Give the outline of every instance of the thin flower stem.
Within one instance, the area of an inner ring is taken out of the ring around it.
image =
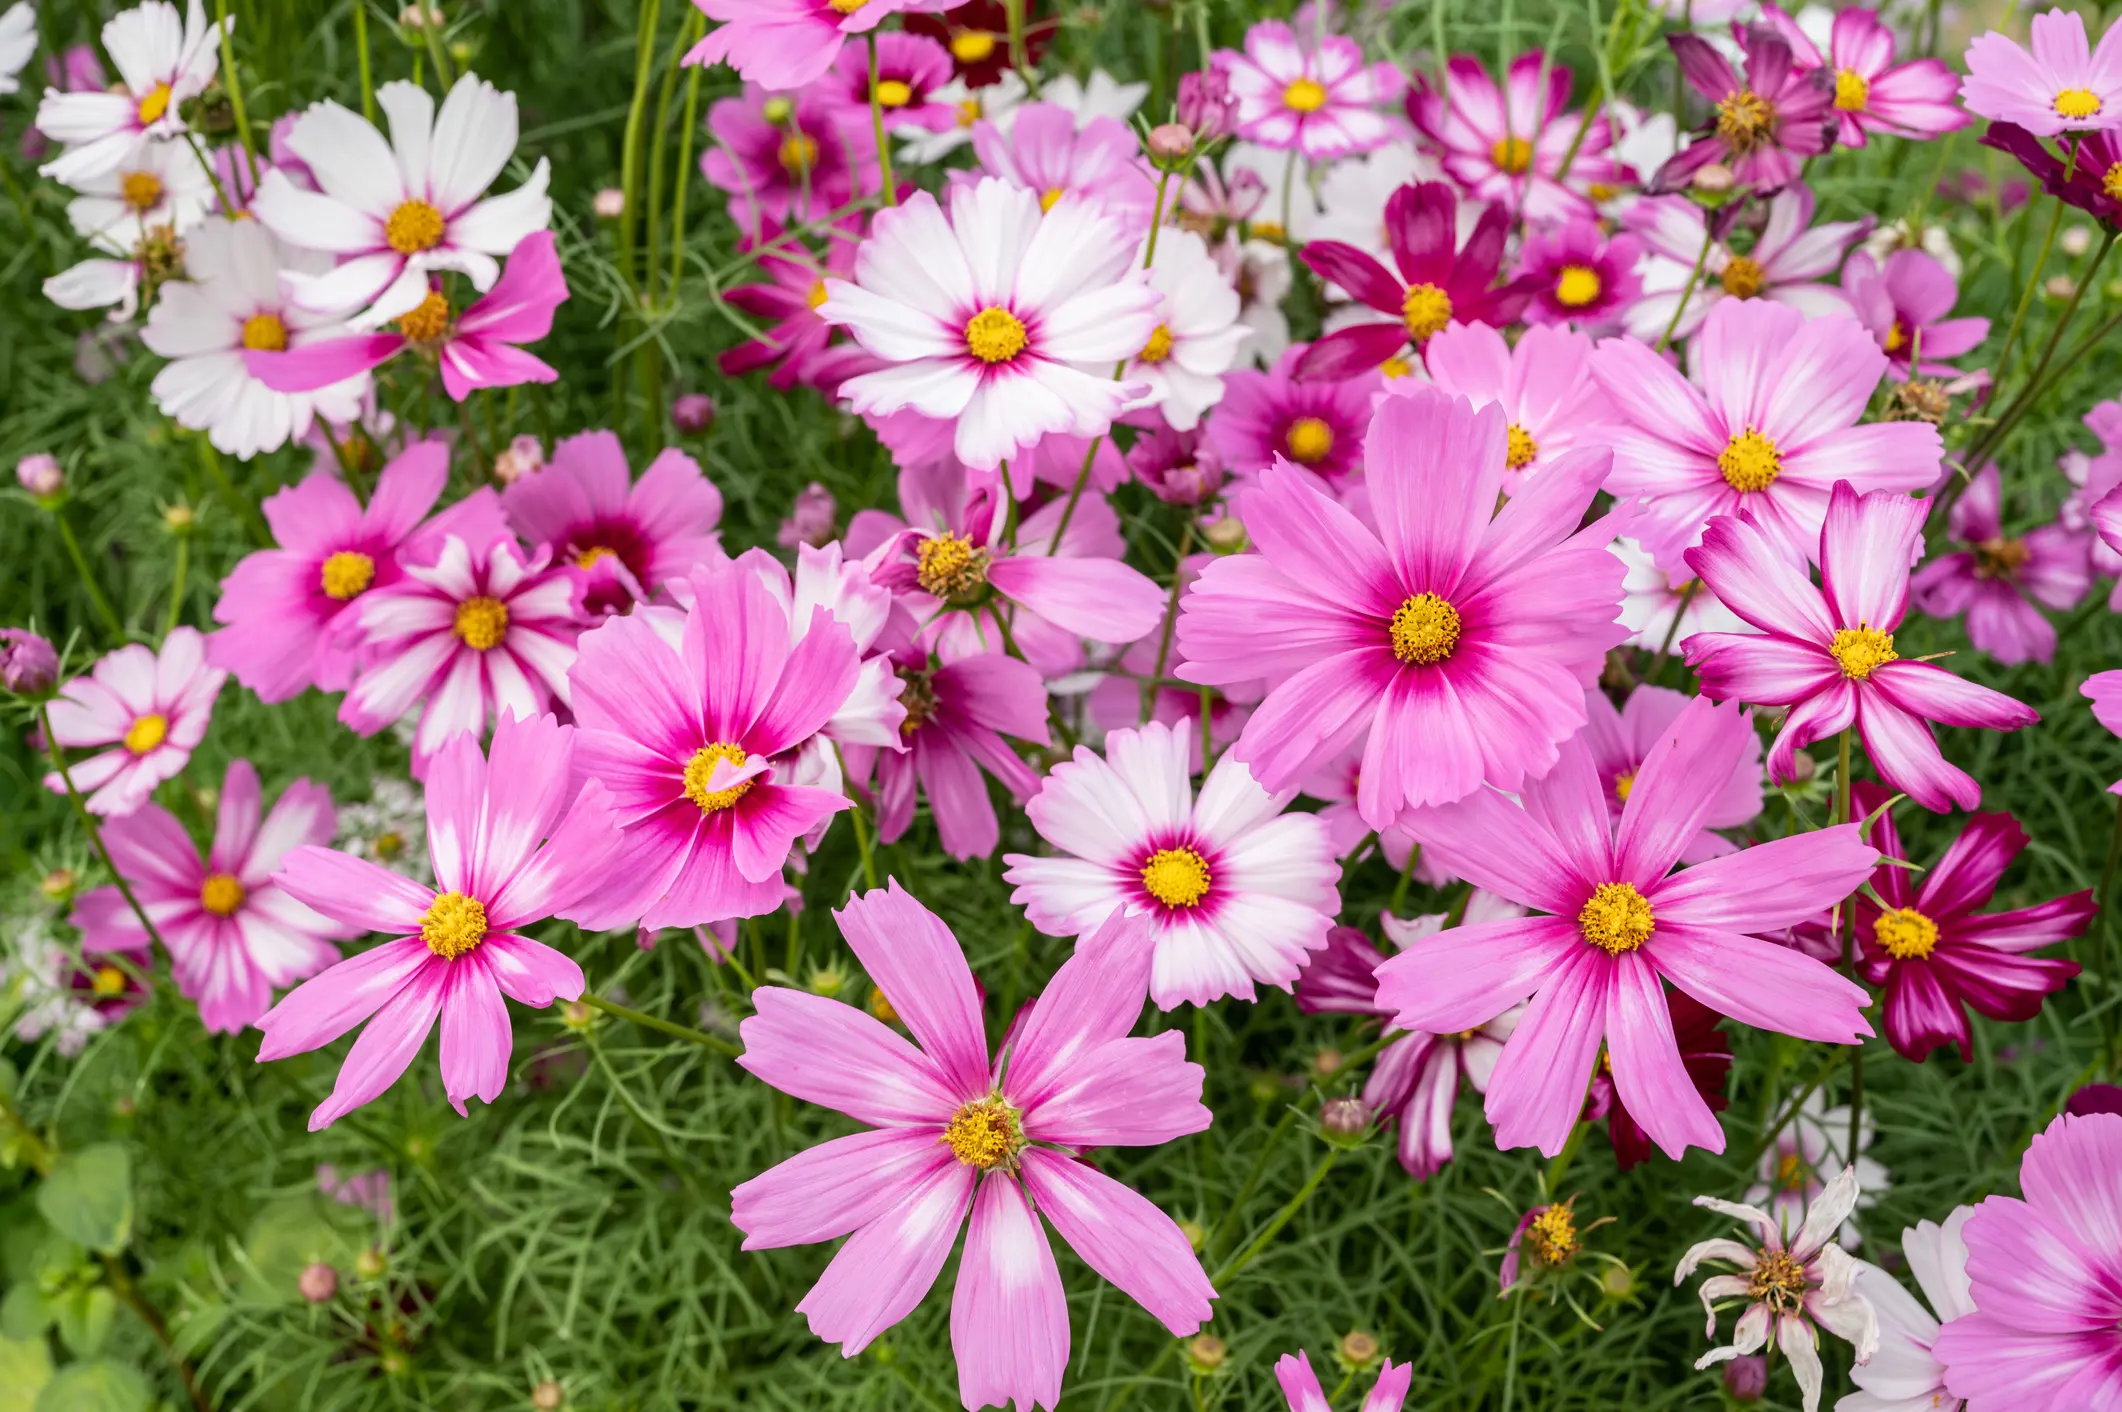
[[[275,541],[257,506],[238,488],[230,477],[219,453],[203,433],[197,439],[202,463],[221,496],[245,526],[256,546],[269,549]]]
[[[373,125],[375,117],[374,84],[372,75],[371,57],[367,23],[367,0],[353,0],[352,10],[361,92],[361,106],[364,119]]]
[[[1157,656],[1149,685],[1145,692],[1141,719],[1146,722],[1153,709],[1157,683],[1163,679],[1170,651],[1182,588],[1185,560],[1191,548],[1194,534],[1194,516],[1190,507],[1186,514],[1177,551],[1171,588]]]
[[[2039,252],[2030,269],[2005,340],[1992,366],[2001,371],[2006,368],[2036,288],[2039,284],[2062,219],[2066,203],[2058,195]],[[2067,185],[2075,168],[2079,139],[2074,137],[2063,181]]]
[[[666,156],[670,126],[669,120],[683,54],[691,47],[696,23],[704,23],[704,17],[695,10],[684,13],[670,59],[664,68],[657,99],[651,148],[648,161],[648,193],[642,223],[647,240],[643,277],[645,303],[652,308],[657,304],[663,234],[663,200],[666,178]]]
[[[126,633],[110,602],[91,571],[63,508],[55,506],[52,511],[62,542],[74,564],[82,586],[109,632],[112,645],[120,645],[125,641]]]
[[[1306,1205],[1337,1162],[1341,1154],[1341,1148],[1329,1148],[1325,1156],[1302,1187],[1243,1251],[1211,1276],[1210,1284],[1219,1288],[1224,1287],[1250,1264]]]
[[[2113,890],[2118,864],[2122,864],[2122,797],[2117,797],[2115,822],[2106,861],[2101,874],[2096,895],[2098,911],[2098,950],[2103,988],[2113,987],[2115,974],[2112,962],[2114,941]],[[2102,1063],[2110,1080],[2115,1073],[2115,1048],[2113,1032],[2113,1007],[2111,1003],[2101,1007],[2102,1047]]]
[[[179,534],[177,538],[170,599],[162,634],[164,638],[179,625],[185,595],[189,555],[189,534]]]
[[[636,246],[635,227],[642,211],[642,159],[641,144],[654,65],[654,43],[660,20],[660,0],[642,0],[637,19],[635,82],[622,137],[622,169],[623,213],[618,227],[621,271],[628,290],[638,294],[642,282],[634,258]]]
[[[2073,320],[2086,290],[2092,283],[2116,241],[2117,232],[2109,228],[2085,273],[2078,282],[2028,377],[2027,385],[1980,439],[1962,464],[1970,475],[1979,469],[2035,397],[2046,388],[2044,378],[2063,336]]]
[[[454,83],[454,71],[443,46],[438,26],[430,22],[432,18],[432,6],[420,26],[428,53],[434,65],[437,84],[445,93]]]
[[[617,1018],[694,1043],[731,1057],[736,1057],[743,1052],[740,1047],[714,1035],[628,1007],[617,1004],[586,990],[580,998],[582,1003]]]
[[[693,169],[693,141],[698,122],[697,113],[702,67],[695,65],[689,74],[681,133],[680,154],[676,171],[671,213],[672,226],[669,289],[675,301],[683,268],[690,177]]]
[[[862,806],[858,802],[855,807],[848,811],[860,858],[866,889],[874,890],[879,886]]]
[[[1702,275],[1708,255],[1714,243],[1713,229],[1705,212],[1705,238],[1673,316],[1657,343],[1655,351],[1662,353],[1672,340]]]
[[[879,93],[879,80],[880,74],[876,32],[873,28],[867,35],[869,104],[885,205],[897,206],[896,186]]]
[[[215,0],[216,23],[219,34],[221,82],[230,99],[232,113],[245,159],[253,194],[259,181],[259,166],[240,83],[235,69],[229,21],[227,0]]]
[[[1833,1071],[1852,1050],[1846,1046],[1836,1046],[1822,1061],[1805,1085],[1767,1128],[1758,1140],[1753,1155],[1742,1165],[1753,1167],[1767,1151],[1780,1133],[1798,1113],[1807,1099],[1821,1086]]]
[[[1572,1163],[1581,1145],[1588,1127],[1587,1122],[1580,1116],[1574,1125],[1562,1149],[1551,1162],[1544,1177],[1547,1200],[1552,1201],[1557,1199],[1561,1181]]]
[[[87,831],[95,851],[110,872],[118,890],[141,924],[150,942],[166,950],[158,931],[110,854],[94,816],[90,813],[72,778],[54,734],[46,703],[37,706],[37,716],[48,754],[78,817]]]
[[[1845,727],[1839,737],[1835,820],[1839,825],[1853,822],[1853,727]],[[1862,1039],[1850,1048],[1851,1083],[1849,1127],[1845,1163],[1853,1169],[1857,1159],[1863,1100]],[[1833,919],[1835,928],[1840,935],[1843,965],[1855,981],[1857,970],[1855,951],[1855,908],[1853,899],[1846,899],[1836,906]],[[1846,906],[1848,931],[1842,931]]]
[[[1505,1377],[1501,1403],[1501,1412],[1510,1412],[1514,1401],[1519,1335],[1525,1298],[1521,1295],[1511,1300],[1512,1312],[1506,1359]]]

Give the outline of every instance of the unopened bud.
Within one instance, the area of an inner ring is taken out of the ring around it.
[[[1175,162],[1190,156],[1194,143],[1193,134],[1189,128],[1176,123],[1166,123],[1156,127],[1148,134],[1147,147],[1151,157],[1161,162]]]
[[[1811,780],[1817,772],[1817,764],[1813,757],[1803,749],[1793,752],[1791,768],[1791,779],[1793,783],[1803,784]]]
[[[2049,297],[2061,300],[2068,300],[2076,293],[2077,287],[2069,275],[2058,274],[2049,278],[2044,285],[2044,290]]]
[[[386,1258],[380,1250],[373,1246],[360,1252],[356,1257],[354,1263],[354,1273],[362,1279],[371,1280],[380,1278],[388,1268]]]
[[[1202,531],[1203,538],[1217,554],[1233,554],[1247,547],[1249,540],[1244,525],[1236,516],[1227,514],[1209,523]]]
[[[59,670],[59,661],[56,651],[48,639],[26,629],[0,628],[0,686],[13,693],[26,696],[44,696],[54,688]]]
[[[1365,1369],[1372,1365],[1379,1357],[1381,1350],[1378,1340],[1370,1333],[1360,1330],[1348,1332],[1340,1341],[1337,1347],[1337,1353],[1341,1361],[1352,1368]]]
[[[2064,253],[2074,257],[2083,255],[2091,248],[2092,234],[2090,228],[2080,225],[2073,225],[2062,232],[2059,240],[2059,244]]]
[[[1731,191],[1735,183],[1734,171],[1724,164],[1712,162],[1704,165],[1693,174],[1691,185],[1695,191],[1710,195],[1722,195]]]
[[[557,1412],[566,1402],[565,1390],[557,1380],[547,1379],[540,1382],[533,1388],[530,1399],[533,1407],[538,1412]]]
[[[298,1280],[298,1288],[303,1299],[312,1304],[320,1304],[330,1301],[336,1294],[338,1282],[337,1272],[331,1265],[319,1262],[307,1265],[300,1273]]]
[[[1345,1061],[1342,1053],[1337,1049],[1329,1047],[1320,1050],[1313,1056],[1312,1067],[1315,1075],[1322,1079],[1331,1078],[1342,1069]]]
[[[437,6],[416,4],[406,5],[399,14],[399,25],[405,29],[420,30],[430,27],[440,28],[445,22],[442,10]]]
[[[1764,1396],[1768,1380],[1768,1369],[1765,1357],[1758,1355],[1749,1355],[1736,1358],[1726,1365],[1723,1379],[1726,1391],[1736,1401],[1742,1403],[1756,1403]]]
[[[761,115],[769,123],[777,126],[787,123],[793,115],[793,104],[789,98],[777,96],[767,99],[762,106]]]
[[[561,1016],[564,1026],[578,1032],[587,1030],[594,1021],[595,1011],[593,1007],[580,1000],[565,1002],[561,1008]]]
[[[55,496],[64,489],[65,481],[63,471],[56,457],[48,453],[35,453],[23,457],[17,462],[16,472],[19,483],[30,495],[43,499]]]
[[[379,1355],[378,1366],[386,1375],[397,1377],[403,1376],[410,1370],[410,1362],[407,1356],[402,1350],[395,1348],[387,1348]]]
[[[1190,1219],[1180,1219],[1176,1223],[1182,1235],[1186,1238],[1191,1249],[1198,1253],[1203,1249],[1207,1238],[1207,1231],[1201,1223]]]
[[[163,512],[163,519],[167,528],[174,534],[188,534],[195,527],[196,519],[194,511],[187,505],[179,503],[166,507]]]
[[[544,447],[536,436],[520,435],[515,437],[496,455],[493,470],[494,478],[505,487],[541,468],[545,462]]]
[[[1371,1125],[1373,1114],[1371,1107],[1360,1098],[1343,1097],[1328,1100],[1321,1107],[1321,1126],[1329,1135],[1345,1138],[1356,1137],[1366,1132]]]
[[[619,188],[607,187],[596,192],[592,205],[594,214],[601,219],[616,219],[625,213],[625,192]]]
[[[671,407],[672,424],[680,433],[690,435],[702,434],[712,427],[716,418],[716,407],[711,397],[703,393],[687,393],[676,398]]]
[[[1636,1293],[1639,1282],[1635,1272],[1625,1264],[1617,1261],[1606,1266],[1599,1276],[1599,1284],[1602,1294],[1608,1298],[1618,1300],[1628,1299]]]
[[[813,482],[797,493],[790,515],[781,523],[777,533],[777,541],[783,548],[795,548],[802,543],[821,548],[834,537],[837,512],[836,502],[831,492],[818,482]]]
[[[846,979],[845,974],[832,966],[813,970],[806,981],[806,987],[811,993],[827,998],[836,998],[845,987]]]
[[[1227,1349],[1223,1341],[1213,1335],[1204,1333],[1190,1338],[1185,1345],[1185,1358],[1190,1370],[1197,1375],[1206,1375],[1220,1369],[1227,1359]]]
[[[62,903],[71,898],[77,883],[77,876],[70,868],[58,868],[47,873],[40,882],[40,890],[47,899],[55,903]]]

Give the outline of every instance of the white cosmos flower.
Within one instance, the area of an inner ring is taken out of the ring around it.
[[[1147,82],[1120,83],[1103,69],[1092,71],[1087,84],[1080,84],[1073,75],[1063,74],[1043,84],[1039,97],[1041,102],[1057,105],[1073,113],[1079,132],[1096,117],[1111,117],[1124,122],[1135,113],[1149,93],[1150,86]]]
[[[283,271],[314,274],[331,267],[329,255],[287,249],[256,221],[214,219],[199,227],[186,239],[187,280],[164,285],[141,338],[152,351],[171,360],[157,375],[151,388],[162,411],[186,427],[207,432],[212,445],[244,460],[306,435],[318,412],[338,422],[357,416],[368,381],[366,373],[309,393],[275,392],[250,374],[242,357],[246,348],[280,350],[347,334],[343,323],[292,306],[279,279]]]
[[[1199,235],[1181,228],[1161,231],[1147,281],[1162,296],[1156,328],[1128,366],[1127,375],[1149,385],[1149,405],[1160,407],[1167,424],[1183,432],[1197,426],[1204,412],[1220,399],[1224,387],[1221,375],[1231,367],[1252,330],[1239,321],[1241,300]]]
[[[410,82],[385,83],[375,94],[390,123],[390,141],[362,117],[329,100],[313,105],[295,122],[286,144],[310,169],[319,190],[303,191],[277,169],[266,175],[251,210],[266,226],[287,243],[339,256],[337,267],[322,275],[288,277],[297,304],[320,313],[345,313],[368,306],[349,321],[361,327],[377,327],[414,309],[428,297],[430,271],[463,272],[482,293],[499,277],[499,259],[512,252],[520,239],[550,224],[549,165],[541,157],[528,181],[505,195],[481,199],[514,153],[519,130],[515,97],[468,73],[453,86],[438,114],[432,96]]]
[[[112,307],[114,320],[133,316],[147,267],[153,266],[157,279],[182,274],[183,236],[203,220],[214,199],[210,175],[186,142],[136,141],[113,168],[83,181],[80,195],[68,205],[69,221],[99,254],[45,281],[44,294],[61,307],[79,310]]]
[[[1212,253],[1214,260],[1241,300],[1240,322],[1251,332],[1248,349],[1251,359],[1261,367],[1272,367],[1290,344],[1290,329],[1281,302],[1293,286],[1289,252],[1280,244],[1257,239],[1240,243],[1235,229],[1231,229]]]
[[[910,129],[897,159],[906,166],[934,163],[970,141],[974,125],[983,120],[991,121],[1006,134],[1013,122],[1015,109],[1028,99],[1028,90],[1023,79],[1012,70],[1004,70],[994,84],[973,89],[960,77],[934,91],[931,101],[950,104],[958,111],[955,126],[939,132]]]
[[[0,97],[19,91],[19,74],[32,58],[38,45],[35,11],[27,0],[19,0],[0,16]]]
[[[185,131],[180,105],[205,91],[217,74],[220,29],[208,23],[200,0],[191,0],[183,19],[174,5],[155,0],[114,16],[102,29],[103,46],[119,76],[119,85],[111,91],[63,91],[47,87],[35,118],[36,129],[65,148],[57,158],[40,168],[41,174],[79,189],[86,180],[112,172],[140,138],[167,138]]]
[[[1885,1270],[1858,1259],[1856,1290],[1875,1307],[1880,1333],[1879,1347],[1871,1359],[1851,1368],[1851,1380],[1861,1390],[1840,1398],[1834,1412],[1959,1412],[1963,1402],[1946,1387],[1947,1369],[1932,1350],[1943,1324],[1975,1312],[1963,1229],[1975,1208],[1961,1205],[1940,1224],[1925,1220],[1902,1232],[1902,1247],[1909,1271],[1929,1303],[1928,1309]]]
[[[846,380],[839,390],[858,414],[888,414],[910,408],[926,416],[955,422],[954,448],[958,458],[976,469],[991,469],[1049,433],[1102,436],[1118,413],[1146,391],[1142,383],[1114,380],[1111,369],[1144,347],[1157,325],[1158,296],[1135,267],[1134,247],[1097,205],[1068,195],[1043,213],[1039,193],[990,176],[951,191],[949,217],[925,191],[879,214],[856,256],[853,282],[828,278],[820,318],[847,327],[864,347],[890,366]]]
[[[1336,163],[1328,169],[1319,184],[1320,213],[1308,232],[1311,239],[1341,241],[1392,265],[1384,214],[1387,201],[1399,186],[1446,179],[1437,160],[1408,146],[1394,145]],[[1457,205],[1457,240],[1462,243],[1484,210],[1484,203],[1463,198]]]

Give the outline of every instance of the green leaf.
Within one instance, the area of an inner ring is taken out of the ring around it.
[[[18,1341],[41,1340],[44,1332],[54,1320],[55,1312],[35,1283],[25,1281],[11,1287],[4,1300],[0,1300],[0,1338]]]
[[[53,1228],[86,1246],[109,1253],[120,1251],[129,1239],[133,1217],[129,1156],[121,1143],[102,1143],[63,1155],[38,1190],[38,1207]]]
[[[100,1349],[108,1337],[117,1309],[116,1297],[109,1288],[100,1284],[76,1290],[55,1306],[59,1336],[70,1351],[80,1356],[92,1355]]]
[[[48,1348],[43,1337],[22,1340],[0,1337],[0,1412],[32,1412],[42,1391],[53,1378],[53,1367]]]
[[[94,1359],[70,1364],[46,1385],[34,1404],[35,1412],[145,1412],[150,1394],[147,1382],[133,1367],[107,1359]]]

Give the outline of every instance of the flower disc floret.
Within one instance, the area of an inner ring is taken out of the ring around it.
[[[1161,364],[1171,356],[1174,340],[1169,325],[1159,324],[1152,332],[1144,347],[1137,355],[1137,362],[1149,364]]]
[[[1849,112],[1862,112],[1868,104],[1870,85],[1865,76],[1850,68],[1843,68],[1838,71],[1835,78],[1834,105],[1838,110]]]
[[[748,762],[747,752],[739,745],[724,741],[702,746],[689,760],[684,773],[684,793],[706,814],[712,814],[732,808],[752,787],[752,781],[746,780],[726,789],[714,790],[709,787],[718,763],[725,761],[739,769]]]
[[[1435,593],[1426,592],[1407,598],[1393,616],[1390,626],[1390,639],[1395,656],[1403,663],[1431,665],[1449,658],[1457,645],[1462,629],[1462,620],[1457,610],[1447,601]]]
[[[2102,110],[2102,101],[2097,94],[2082,88],[2060,90],[2054,99],[2053,106],[2057,116],[2076,121],[2096,117]]]
[[[1566,265],[1559,274],[1555,289],[1555,300],[1567,308],[1582,308],[1590,305],[1600,298],[1604,287],[1596,270],[1580,265]]]
[[[912,101],[913,95],[912,87],[903,80],[893,79],[884,79],[877,84],[875,92],[879,106],[886,108],[895,108],[904,107]]]
[[[446,220],[438,208],[423,200],[414,197],[396,206],[386,221],[385,238],[391,249],[401,255],[412,255],[432,249],[440,243],[446,231]]]
[[[443,338],[449,330],[452,312],[448,298],[438,290],[431,290],[420,303],[397,320],[400,333],[414,343],[433,343]]]
[[[211,873],[203,881],[200,892],[200,904],[205,911],[219,917],[230,917],[243,905],[247,892],[238,879],[225,873]]]
[[[1192,847],[1177,847],[1160,850],[1152,854],[1141,867],[1140,874],[1145,890],[1165,907],[1190,908],[1198,905],[1211,889],[1211,873],[1205,858]]]
[[[1507,428],[1507,446],[1506,465],[1513,470],[1520,470],[1537,458],[1539,448],[1536,439],[1522,426],[1512,423]]]
[[[123,735],[123,743],[126,749],[135,756],[145,755],[160,746],[167,736],[168,726],[167,718],[160,714],[148,714],[134,720]]]
[[[1419,283],[1410,287],[1404,296],[1402,310],[1405,324],[1411,339],[1419,344],[1450,325],[1453,314],[1452,300],[1447,292],[1433,284]]]
[[[375,562],[369,555],[355,551],[338,551],[327,557],[320,569],[320,588],[328,598],[342,602],[352,599],[368,589],[374,581]]]
[[[1807,1277],[1803,1264],[1786,1251],[1773,1250],[1762,1253],[1749,1279],[1748,1295],[1751,1300],[1766,1305],[1774,1314],[1795,1314],[1803,1308]]]
[[[469,953],[482,943],[489,931],[485,907],[480,900],[459,892],[439,894],[421,917],[420,938],[432,953],[445,959],[455,959]]]
[[[1325,87],[1315,80],[1308,77],[1301,77],[1287,84],[1283,94],[1284,107],[1302,113],[1316,112],[1327,104],[1329,95]]]
[[[1015,1171],[1017,1156],[1027,1145],[1016,1110],[998,1096],[991,1096],[960,1106],[945,1128],[942,1139],[961,1163],[984,1171],[999,1168]]]
[[[1729,260],[1719,277],[1720,285],[1726,294],[1739,299],[1749,299],[1758,295],[1766,285],[1766,276],[1760,264],[1749,257],[1735,256]]]
[[[120,182],[121,197],[125,205],[136,212],[144,213],[153,210],[162,200],[165,188],[161,178],[152,171],[131,171],[124,174]]]
[[[916,579],[923,591],[950,602],[961,603],[976,597],[986,586],[992,555],[987,549],[974,546],[967,536],[945,532],[923,540],[917,552]]]
[[[1611,882],[1598,885],[1579,913],[1578,922],[1580,932],[1586,941],[1615,956],[1643,947],[1656,927],[1650,903],[1632,883]]]
[[[1295,419],[1286,430],[1284,441],[1291,459],[1306,465],[1315,465],[1322,461],[1331,453],[1335,440],[1333,429],[1323,419],[1307,416]]]
[[[1848,679],[1866,680],[1878,666],[1899,659],[1892,635],[1860,624],[1857,628],[1841,628],[1835,634],[1829,649]]]
[[[1731,488],[1742,493],[1760,492],[1767,489],[1776,481],[1781,469],[1781,456],[1774,440],[1750,425],[1741,432],[1730,437],[1727,446],[1718,456],[1717,464],[1722,477]]]
[[[1899,907],[1882,912],[1874,924],[1874,935],[1879,945],[1895,960],[1921,959],[1932,955],[1939,938],[1939,928],[1932,919],[1911,907]]]
[[[167,114],[173,95],[171,85],[166,82],[158,82],[139,100],[136,110],[137,120],[144,125],[153,124]]]
[[[1772,104],[1750,89],[1739,89],[1717,102],[1716,135],[1727,143],[1735,154],[1743,154],[1765,138],[1774,123],[1775,111]]]
[[[1028,335],[1023,323],[1011,312],[998,306],[989,306],[976,313],[966,324],[964,334],[967,350],[976,358],[990,365],[1010,361],[1022,353],[1028,343]]]
[[[1533,151],[1530,143],[1523,138],[1512,135],[1498,139],[1493,145],[1490,152],[1491,160],[1500,170],[1512,174],[1520,174],[1529,169],[1532,163]]]
[[[276,313],[266,311],[253,314],[244,321],[241,330],[241,344],[248,349],[275,352],[285,351],[288,345],[288,334],[285,324]]]
[[[481,652],[490,650],[501,643],[506,635],[509,622],[509,613],[506,605],[491,597],[475,596],[460,603],[455,611],[454,632],[470,647]]]

